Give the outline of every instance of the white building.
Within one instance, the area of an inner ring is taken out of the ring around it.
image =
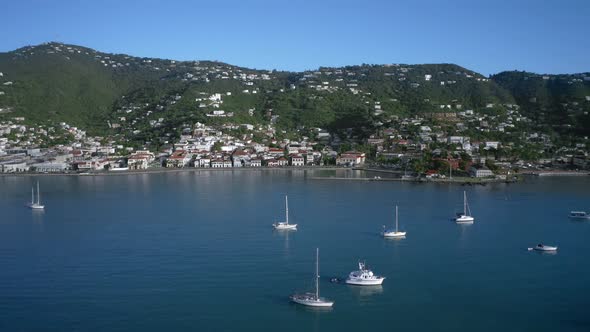
[[[3,173],[16,173],[29,171],[29,166],[24,162],[10,162],[8,163],[0,164],[0,171]]]
[[[341,156],[336,159],[336,164],[340,166],[356,166],[364,164],[365,160],[365,153],[353,152],[346,152],[341,154]]]
[[[208,157],[197,157],[194,162],[194,167],[203,168],[209,168],[211,163],[211,159]]]
[[[486,167],[480,166],[481,167],[472,166],[470,170],[470,173],[472,177],[480,178],[485,177],[489,177],[494,175],[493,172]]]
[[[293,155],[295,156],[291,156],[291,166],[305,166],[305,159],[303,156],[299,155]]]
[[[31,165],[37,172],[46,172],[50,173],[57,172],[63,172],[68,169],[69,169],[69,165],[67,163],[63,162],[42,162],[44,163],[39,163]]]
[[[485,145],[484,149],[492,149],[490,148],[496,149],[500,146],[500,142],[492,141],[488,141],[484,143],[486,144]]]

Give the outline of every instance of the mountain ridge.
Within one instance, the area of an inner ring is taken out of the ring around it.
[[[487,78],[504,73],[511,73],[515,72],[539,76],[569,76],[590,75],[590,71],[584,71],[569,73],[543,73],[517,69],[507,70],[503,70],[493,74],[485,75],[452,62],[428,63],[372,63],[352,64],[340,66],[335,66],[321,65],[316,68],[312,68],[303,70],[289,70],[262,68],[254,68],[238,65],[234,65],[224,61],[199,59],[189,60],[178,60],[170,58],[162,58],[141,56],[137,56],[126,53],[105,52],[85,46],[54,41],[51,41],[33,45],[26,45],[10,51],[0,52],[0,54],[15,53],[45,46],[51,46],[72,47],[81,48],[94,53],[106,55],[131,57],[141,59],[156,59],[164,61],[174,61],[178,63],[205,62],[230,66],[237,68],[259,71],[294,73],[310,72],[323,69],[334,69],[350,67],[373,66],[390,66],[394,65],[409,66],[451,65],[469,71]]]
[[[133,125],[126,125],[130,131],[146,131],[151,120],[165,118],[166,128],[177,128],[187,121],[265,123],[273,122],[286,131],[293,131],[299,126],[323,127],[336,131],[351,127],[370,127],[377,123],[385,123],[393,117],[467,109],[494,109],[500,112],[505,104],[518,104],[539,123],[550,125],[558,120],[573,125],[576,133],[588,133],[579,125],[589,122],[582,116],[588,109],[590,90],[590,73],[546,75],[519,71],[504,71],[487,77],[456,64],[414,64],[352,65],[340,67],[324,67],[300,72],[252,69],[209,60],[181,61],[107,53],[81,46],[51,42],[22,48],[0,54],[0,100],[1,116],[23,116],[32,122],[63,121],[88,129],[92,133],[116,133],[123,129],[112,130],[113,124],[121,125],[122,118],[132,118]],[[233,114],[231,120],[207,117],[213,110],[208,103],[198,102],[204,94],[224,93],[224,111]],[[562,107],[564,103],[575,107]],[[155,137],[139,137],[148,140]]]

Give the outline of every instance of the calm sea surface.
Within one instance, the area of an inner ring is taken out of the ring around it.
[[[572,222],[566,216],[571,209],[590,210],[590,178],[531,178],[521,183],[472,186],[386,182],[311,180],[312,176],[345,175],[332,171],[200,171],[196,172],[100,177],[0,177],[0,331],[347,331],[362,329],[369,331],[590,331],[590,222]],[[295,291],[312,290],[316,246],[320,248],[321,295],[336,301],[332,311],[311,310],[289,303],[288,296]],[[330,277],[343,277],[356,268],[359,259],[365,260],[374,271],[387,277],[382,287],[363,288],[330,283]],[[409,233],[403,240],[385,240],[378,235],[383,225],[393,225],[394,204],[400,205],[400,227]],[[289,233],[272,231],[271,222],[284,217],[284,194],[288,194],[292,221],[299,224],[299,231]],[[449,220],[462,206],[462,190],[466,190],[476,222],[472,225],[457,225]],[[39,179],[45,212],[30,211],[24,205],[30,198],[30,187]],[[538,242],[560,246],[557,255],[526,251]]]

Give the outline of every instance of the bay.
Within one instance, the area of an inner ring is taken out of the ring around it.
[[[86,176],[0,177],[0,331],[249,331],[272,330],[293,331],[336,331],[366,328],[376,331],[453,331],[457,330],[498,331],[590,331],[590,263],[590,222],[573,222],[566,217],[570,210],[590,210],[590,178],[528,178],[518,184],[492,184],[485,186],[325,180],[310,179],[319,176],[349,177],[351,171],[260,170],[256,171],[203,171],[112,176]],[[311,310],[288,303],[290,293],[312,289],[316,247],[320,248],[321,295],[336,301],[332,311]],[[377,273],[387,277],[382,287],[356,287],[330,283],[330,277],[344,277],[355,268],[362,259]],[[404,240],[387,240],[378,236],[383,225],[392,225],[395,204],[399,206],[400,227],[409,233]],[[471,225],[457,225],[449,219],[462,208],[462,192],[466,190],[476,222]],[[290,220],[300,225],[297,232],[273,232],[271,223],[284,217],[284,197],[289,194]],[[39,180],[42,201],[46,206],[45,212],[29,211],[24,205],[30,198],[30,187]],[[526,249],[540,242],[560,246],[557,255],[540,254]]]

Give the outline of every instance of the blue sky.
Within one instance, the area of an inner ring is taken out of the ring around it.
[[[299,70],[314,69],[320,66],[339,66],[366,63],[455,63],[487,75],[505,70],[524,70],[542,73],[590,72],[590,1],[586,0],[498,0],[494,1],[476,0],[430,0],[402,1],[388,0],[338,1],[264,0],[158,1],[66,0],[48,1],[19,0],[3,2],[0,20],[4,28],[0,30],[0,52],[50,41],[58,41],[90,47],[100,51],[181,60],[217,60],[240,66],[262,69]]]

